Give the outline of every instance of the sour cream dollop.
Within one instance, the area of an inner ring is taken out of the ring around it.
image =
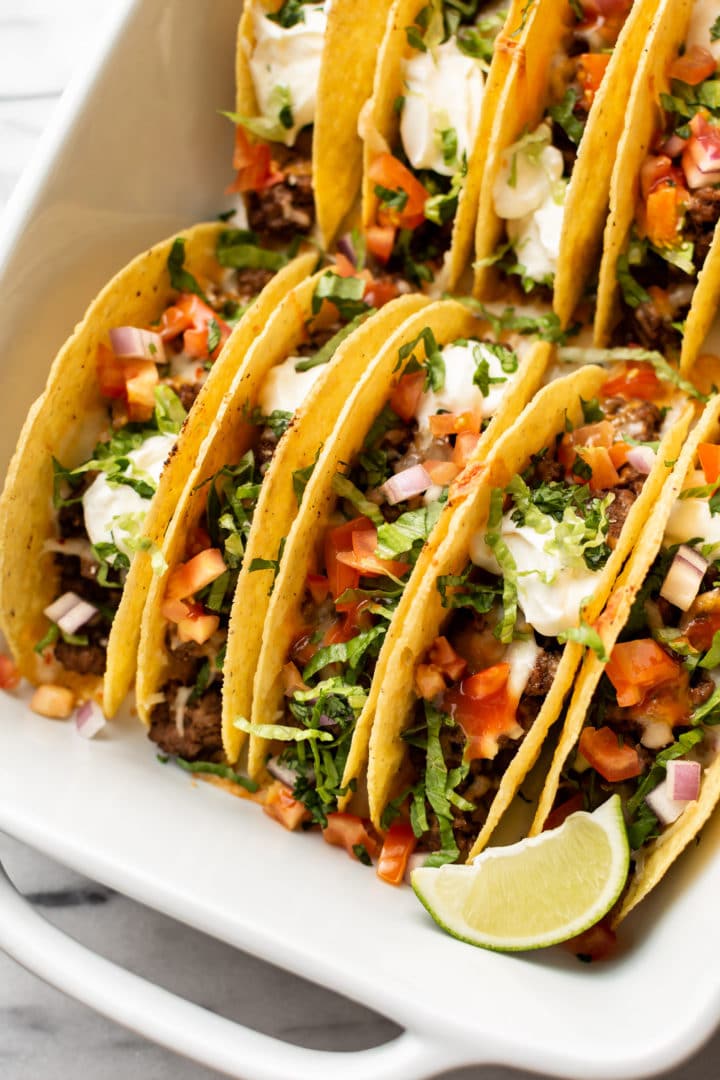
[[[258,4],[253,7],[253,26],[255,43],[248,61],[259,109],[261,115],[271,121],[278,120],[277,93],[278,87],[288,90],[293,120],[292,127],[283,130],[283,140],[287,146],[293,145],[300,129],[314,122],[317,93],[329,2],[316,4],[303,4],[303,20],[287,28],[268,18],[265,10]]]
[[[712,41],[710,31],[718,17],[718,11],[717,0],[693,0],[692,11],[685,44],[688,48],[694,45],[709,50],[717,62],[720,63],[720,39]]]
[[[454,128],[457,139],[457,160],[471,152],[478,126],[484,89],[484,74],[478,61],[461,52],[454,39],[450,39],[427,52],[416,52],[402,63],[406,90],[400,124],[400,133],[405,152],[414,169],[430,169],[442,175],[453,175],[457,170],[457,161],[446,162],[443,153],[441,132]]]
[[[689,498],[675,501],[666,525],[664,540],[664,546],[685,543],[695,538],[700,538],[704,544],[712,544],[714,549],[710,557],[715,557],[720,547],[720,515],[712,515],[710,511],[709,500],[705,498]],[[695,470],[690,476],[686,487],[698,487],[707,485],[704,474],[701,470]]]
[[[517,525],[508,513],[502,519],[501,534],[514,560],[517,570],[518,602],[528,623],[538,632],[547,636],[555,637],[564,630],[579,625],[582,602],[592,595],[595,585],[596,574],[582,565],[565,565],[558,551],[547,552],[545,548],[552,539],[552,532],[540,533],[531,527]],[[471,560],[477,565],[495,574],[501,574],[501,569],[493,553],[484,540],[486,528],[473,537],[470,548]]]
[[[421,395],[415,414],[419,430],[429,429],[429,417],[440,411],[456,413],[478,410],[483,417],[491,417],[495,413],[513,375],[503,371],[500,360],[493,350],[481,342],[469,341],[465,344],[453,343],[440,349],[445,369],[445,379],[443,388],[437,391],[430,389]],[[495,383],[490,381],[488,395],[483,395],[482,390],[473,382],[477,369],[477,357],[487,362],[489,379],[503,380]]]
[[[120,526],[117,519],[132,515],[136,526],[140,525],[150,506],[150,501],[128,485],[109,483],[105,473],[101,472],[83,495],[82,502],[86,532],[92,544],[112,543],[125,555],[132,557],[133,552],[127,541],[135,533]],[[151,483],[156,489],[164,465],[178,437],[172,434],[164,434],[150,437],[139,447],[126,455],[131,464],[126,471],[126,475]]]
[[[258,403],[264,415],[268,415],[274,411],[293,413],[299,408],[313,385],[326,369],[323,364],[302,372],[295,371],[295,364],[304,358],[296,356],[290,356],[286,360],[272,368],[268,373],[263,383],[259,396]]]

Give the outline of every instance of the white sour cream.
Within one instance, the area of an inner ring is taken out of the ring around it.
[[[415,414],[420,432],[424,429],[429,430],[429,417],[440,411],[458,413],[479,410],[484,418],[493,416],[507,388],[508,380],[513,376],[503,371],[499,358],[482,343],[470,341],[466,345],[452,344],[445,346],[441,351],[445,367],[445,380],[443,388],[437,391],[429,390],[421,396]],[[483,359],[487,361],[490,379],[500,379],[504,382],[490,383],[488,395],[484,396],[481,390],[473,381],[477,368],[475,349],[480,349]]]
[[[531,673],[535,665],[540,650],[536,642],[533,634],[528,640],[520,640],[512,642],[508,647],[503,660],[510,664],[510,672],[508,680],[508,692],[511,699],[518,702],[524,692]]]
[[[720,63],[720,39],[711,42],[710,30],[720,14],[718,7],[717,0],[694,0],[692,7],[692,12],[686,40],[686,44],[688,48],[694,45],[709,50],[717,62]]]
[[[515,562],[517,569],[518,602],[528,623],[538,632],[547,636],[555,637],[564,630],[579,625],[582,602],[593,594],[596,574],[583,565],[564,565],[558,552],[546,552],[545,547],[553,538],[552,532],[540,533],[530,527],[517,525],[508,513],[502,518],[501,534]],[[470,557],[475,564],[495,574],[501,575],[501,570],[492,551],[484,541],[484,529],[473,537],[470,547]]]
[[[277,120],[277,87],[286,88],[289,94],[293,117],[293,126],[283,131],[284,141],[287,146],[293,145],[300,129],[314,122],[317,92],[329,3],[303,5],[304,20],[291,27],[285,28],[269,18],[260,4],[255,5],[253,11],[253,25],[255,45],[249,58],[249,65],[259,109],[261,115],[271,121]]]
[[[720,552],[720,515],[710,514],[709,502],[707,498],[691,498],[684,500],[676,500],[667,522],[664,538],[665,547],[675,544],[685,543],[694,538],[701,538],[703,543],[713,545],[714,549],[710,554],[713,558]],[[695,470],[690,476],[686,487],[706,486],[705,475],[701,470]]]
[[[479,123],[484,87],[484,75],[479,62],[461,52],[454,39],[448,41],[427,52],[416,52],[402,63],[406,90],[400,123],[400,131],[403,147],[412,166],[417,169],[430,169],[442,175],[453,175],[457,170],[457,162],[445,163],[442,150],[441,131],[453,128],[457,137],[457,160],[464,154],[470,155]]]
[[[548,123],[543,123],[536,130],[510,146],[503,153],[493,188],[493,199],[496,212],[500,218],[509,220],[523,218],[539,209],[553,193],[558,180],[563,177],[563,158],[561,152],[550,144],[551,130]]]
[[[508,237],[513,243],[518,262],[524,267],[526,276],[536,281],[541,281],[549,276],[554,276],[557,269],[564,212],[564,199],[566,188],[562,181],[557,181],[554,189],[537,209],[523,218],[508,220],[507,225]]]
[[[127,543],[128,533],[117,525],[117,519],[129,515],[139,515],[142,519],[149,509],[150,501],[127,485],[109,483],[105,473],[100,473],[84,494],[82,499],[85,527],[91,544],[112,543],[129,558],[134,553]],[[140,447],[129,452],[127,456],[131,464],[126,474],[150,483],[156,488],[164,465],[177,439],[176,435],[164,434],[148,438]]]
[[[299,408],[313,385],[326,369],[325,365],[319,365],[303,372],[296,372],[295,364],[304,358],[292,356],[271,369],[264,380],[259,396],[258,403],[264,415],[268,415],[274,411],[293,413]]]

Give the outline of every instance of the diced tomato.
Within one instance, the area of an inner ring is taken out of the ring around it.
[[[294,660],[303,667],[309,663],[319,649],[319,645],[312,641],[312,635],[307,632],[303,632],[296,637],[291,645],[290,654]]]
[[[631,448],[623,441],[615,443],[607,450],[611,461],[616,470],[618,470],[627,463],[628,457],[628,452]]]
[[[151,360],[135,360],[124,361],[126,385],[126,394],[129,420],[135,422],[145,421],[153,415],[155,408],[155,398],[154,391],[159,382],[159,377],[157,367]]]
[[[377,876],[389,884],[398,885],[402,883],[406,871],[409,858],[417,844],[417,839],[410,825],[404,822],[395,822],[385,835],[377,866]]]
[[[685,209],[689,196],[686,188],[677,184],[670,178],[653,187],[646,199],[644,231],[651,242],[658,247],[674,247],[681,238],[681,226]]]
[[[384,207],[378,210],[377,219],[379,225],[413,229],[421,225],[425,218],[424,209],[429,193],[425,188],[414,176],[410,170],[390,153],[379,154],[371,164],[368,173],[371,182],[393,191],[401,190],[406,194],[407,200],[402,210]]]
[[[614,439],[614,430],[610,421],[605,420],[582,426],[576,429],[571,434],[574,446],[601,447],[610,448]]]
[[[551,811],[543,826],[543,831],[547,831],[558,827],[573,813],[583,810],[583,797],[580,791]]]
[[[672,728],[688,724],[693,707],[689,694],[689,672],[679,664],[676,678],[664,682],[648,690],[642,700],[629,708],[628,715],[630,719],[643,723],[657,722],[667,724]]]
[[[439,413],[429,416],[428,421],[431,432],[435,437],[445,437],[452,434],[470,433],[478,434],[481,428],[482,418],[479,412],[473,411],[467,411],[459,414],[449,413]]]
[[[422,394],[426,375],[424,368],[402,376],[399,380],[392,392],[389,402],[391,408],[406,424],[413,420]]]
[[[606,780],[612,783],[636,777],[642,772],[642,764],[635,746],[626,739],[621,743],[617,734],[610,727],[606,726],[599,729],[584,727],[579,742],[579,752],[591,766]]]
[[[0,689],[9,690],[14,689],[20,683],[20,674],[18,669],[13,660],[6,654],[0,652]]]
[[[283,689],[286,696],[291,696],[296,691],[307,691],[309,688],[304,682],[295,664],[290,661],[283,665],[282,672]]]
[[[577,75],[578,81],[583,90],[582,103],[585,109],[589,110],[599,89],[611,56],[607,53],[586,53],[580,55],[578,59],[578,68]]]
[[[314,603],[319,606],[326,598],[330,591],[330,585],[327,577],[323,575],[309,573],[306,579],[306,585]]]
[[[445,692],[446,688],[445,680],[439,669],[433,664],[420,664],[416,666],[415,675],[415,688],[419,696],[425,700],[429,701],[433,699],[438,695]]]
[[[377,226],[368,226],[365,233],[367,249],[380,263],[384,264],[388,262],[392,255],[395,242],[396,229],[393,225],[385,226]]]
[[[220,620],[217,615],[207,613],[197,614],[193,610],[188,616],[177,623],[177,632],[180,642],[194,642],[198,644],[204,644],[218,629]]]
[[[678,56],[670,65],[668,71],[669,78],[678,80],[694,86],[699,84],[715,73],[717,65],[712,53],[707,49],[694,44],[689,47],[682,56]]]
[[[187,562],[178,564],[170,573],[166,588],[166,600],[182,599],[197,592],[214,581],[224,573],[227,568],[220,550],[215,548],[209,548],[195,556]]]
[[[338,560],[338,554],[342,551],[346,552],[352,549],[352,535],[354,531],[361,529],[374,529],[372,523],[368,518],[363,516],[327,531],[324,544],[325,567],[331,594],[335,600],[348,589],[356,589],[359,583],[360,575],[356,569]]]
[[[480,435],[472,432],[462,432],[457,435],[454,449],[453,450],[453,462],[458,468],[463,469],[471,459],[477,448],[480,439]]]
[[[251,143],[243,126],[239,124],[236,127],[233,166],[237,171],[236,179],[226,188],[226,194],[259,191],[283,180],[283,174],[274,167],[269,146],[264,142]]]
[[[399,295],[399,290],[396,284],[390,277],[377,279],[372,278],[368,283],[365,289],[364,296],[364,300],[371,306],[379,309]]]
[[[615,950],[617,943],[617,937],[606,921],[602,921],[582,933],[564,943],[564,947],[584,961],[599,961],[607,959]]]
[[[698,448],[698,454],[707,484],[713,484],[720,480],[720,446],[712,443],[701,443]]]
[[[643,362],[631,362],[624,366],[622,370],[614,375],[603,384],[601,391],[603,397],[621,396],[627,398],[635,398],[643,400],[655,400],[663,395],[663,386],[651,365]]]
[[[187,306],[184,307],[174,304],[166,308],[161,317],[159,330],[161,338],[165,342],[173,340],[193,326],[193,319]]]
[[[595,492],[608,490],[618,484],[620,478],[610,456],[608,449],[603,446],[590,446],[586,447],[577,447],[577,455],[590,466],[592,473],[588,482],[591,490]],[[581,480],[585,479],[577,476]]]
[[[171,600],[165,599],[161,606],[161,611],[162,617],[171,622],[178,623],[187,617],[190,611],[192,606],[185,601],[180,599],[173,599]]]
[[[287,787],[279,781],[275,781],[268,787],[263,804],[263,810],[290,831],[298,829],[303,822],[309,819],[309,813],[301,802],[295,800]]]
[[[326,632],[322,641],[322,646],[344,643],[351,640],[361,630],[370,629],[370,620],[366,610],[368,603],[365,599],[361,601],[342,605],[344,617],[335,621]]]
[[[172,308],[167,309],[161,321],[161,337],[167,341],[171,335],[177,336],[177,328],[182,326],[183,340],[183,348],[187,355],[200,359],[216,357],[230,334],[230,327],[206,304],[196,294],[182,293]],[[208,346],[208,325],[213,319],[220,332],[219,344],[210,352]],[[167,328],[162,324],[167,316]]]
[[[462,677],[467,667],[467,661],[458,654],[445,637],[439,635],[434,641],[428,653],[430,662],[440,671],[454,681]]]
[[[445,694],[444,705],[449,707],[454,718],[461,725],[468,740],[465,756],[468,761],[478,758],[493,758],[498,750],[498,739],[502,736],[519,739],[523,732],[516,719],[516,702],[510,698],[507,685],[511,665],[503,661],[463,680],[458,687],[450,690]]]
[[[377,841],[371,834],[362,819],[356,815],[348,813],[332,813],[327,815],[327,825],[323,830],[323,837],[326,842],[344,848],[351,857],[360,858],[358,848],[363,847],[371,859],[377,855],[379,845]]]
[[[96,368],[99,388],[102,395],[109,398],[118,399],[124,398],[126,393],[126,385],[125,364],[116,358],[111,348],[101,343],[98,347],[96,358]]]
[[[619,707],[626,707],[638,704],[643,698],[648,690],[663,683],[678,678],[680,665],[674,660],[651,637],[616,644],[612,651],[610,661],[606,664],[605,671],[616,691]]]
[[[423,462],[423,466],[434,484],[445,486],[451,483],[457,476],[460,471],[459,467],[452,461],[446,461],[429,459]]]
[[[409,564],[401,561],[382,559],[375,554],[377,546],[377,530],[370,522],[369,525],[354,530],[351,535],[352,551],[339,551],[336,557],[339,562],[351,567],[356,570],[362,575],[374,576],[389,575],[400,577],[409,569]]]
[[[355,266],[349,258],[342,252],[336,252],[334,257],[335,261],[335,271],[340,277],[347,278],[356,276],[357,272]]]

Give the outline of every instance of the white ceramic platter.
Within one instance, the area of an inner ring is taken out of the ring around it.
[[[409,891],[379,885],[373,872],[312,836],[290,835],[252,806],[156,762],[153,748],[132,718],[111,726],[92,744],[79,739],[69,726],[36,718],[21,700],[3,694],[0,704],[0,828],[71,866],[159,910],[383,1012],[407,1029],[399,1039],[373,1050],[344,1054],[305,1050],[270,1039],[175,998],[89,952],[39,918],[0,875],[0,946],[50,982],[136,1031],[227,1074],[260,1080],[366,1080],[418,1080],[458,1065],[497,1062],[585,1080],[649,1075],[678,1063],[710,1035],[720,1016],[720,945],[715,911],[720,890],[720,819],[625,926],[626,951],[612,963],[586,968],[558,949],[542,955],[500,956],[463,945],[438,932]],[[228,179],[232,133],[216,111],[231,104],[237,0],[126,0],[103,53],[67,95],[54,128],[8,210],[0,243],[0,339],[1,461],[7,462],[28,405],[42,387],[52,355],[101,284],[134,253],[178,227],[214,215]]]

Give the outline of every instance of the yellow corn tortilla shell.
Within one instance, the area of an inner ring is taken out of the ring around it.
[[[387,22],[387,29],[379,54],[372,96],[362,120],[364,143],[362,198],[362,219],[364,228],[374,223],[378,202],[373,183],[369,177],[369,169],[376,157],[396,146],[400,137],[400,118],[395,108],[395,101],[405,92],[403,60],[415,51],[407,41],[406,28],[413,24],[419,12],[426,4],[426,0],[394,0]],[[526,0],[512,0],[503,30],[498,35],[491,65],[486,77],[480,121],[468,164],[468,172],[460,197],[452,234],[451,247],[447,257],[448,288],[455,288],[470,258],[481,185],[495,112],[515,52],[519,47],[519,32]]]
[[[329,247],[359,191],[362,162],[362,143],[357,130],[360,110],[371,93],[379,47],[385,32],[391,0],[364,0],[360,11],[355,0],[335,0],[329,10],[317,92],[315,120],[313,128],[312,169],[317,222],[323,247]],[[273,10],[281,5],[274,3],[263,3],[258,0],[246,0],[239,23],[236,54],[236,111],[240,116],[254,117],[258,116],[258,105],[249,64],[255,41],[253,30],[253,9],[257,7]]]
[[[249,572],[254,558],[277,558],[281,544],[299,510],[293,484],[293,473],[312,465],[323,444],[330,438],[335,424],[353,388],[371,364],[382,342],[401,324],[428,302],[419,293],[399,297],[361,325],[338,349],[328,365],[326,374],[315,383],[295,416],[292,436],[281,442],[262,486],[232,606],[226,654],[223,694],[223,741],[226,755],[231,763],[236,762],[246,736],[233,725],[237,716],[251,716],[253,684],[265,632],[263,626],[273,588],[274,572],[268,569]]]
[[[615,587],[605,610],[595,624],[606,650],[610,654],[628,618],[636,597],[661,547],[668,517],[685,482],[688,471],[693,468],[699,443],[717,442],[720,435],[720,398],[716,398],[707,407],[682,448],[673,471],[661,491],[634,550]],[[657,884],[681,850],[690,842],[709,815],[720,796],[720,763],[716,762],[705,772],[699,801],[693,804],[656,840],[647,845],[640,865],[632,875],[618,907],[613,914],[614,926]],[[579,739],[593,696],[606,665],[588,649],[576,683],[558,745],[546,778],[530,833],[536,836],[542,829],[546,818],[552,808],[566,761]],[[672,432],[678,443],[682,443],[682,433]]]
[[[659,18],[660,0],[635,0],[617,41],[604,77],[592,105],[566,194],[557,268],[554,284],[553,305],[564,329],[568,325],[580,300],[589,275],[598,260],[608,208],[614,151],[625,124],[627,103],[642,54],[649,52],[651,36]]]
[[[413,615],[388,661],[388,670],[397,673],[380,688],[370,747],[368,782],[371,816],[378,827],[386,805],[399,791],[408,752],[401,735],[411,718],[416,695],[414,689],[414,669],[452,614],[443,607],[436,585],[439,576],[460,574],[466,565],[471,538],[487,521],[491,489],[505,486],[514,475],[524,470],[531,455],[544,449],[565,426],[566,417],[574,424],[582,423],[581,398],[587,400],[597,395],[607,378],[607,371],[591,365],[544,387],[495,446],[476,475],[463,506],[453,518],[446,539],[435,555],[414,598]],[[525,776],[534,764],[550,728],[556,720],[583,654],[583,646],[571,641],[565,647],[551,691],[503,777],[485,823],[470,852],[470,858],[482,851]],[[662,443],[655,466],[627,518],[619,540],[599,578],[583,617],[592,623],[601,612],[620,569],[632,548],[671,468],[665,462],[682,441],[692,414],[688,409]]]
[[[261,335],[249,349],[224,398],[212,428],[198,454],[195,466],[189,473],[174,516],[161,549],[168,568],[162,575],[153,575],[142,620],[136,689],[138,712],[142,721],[149,726],[153,706],[167,677],[171,658],[165,642],[168,624],[161,612],[168,575],[185,557],[187,539],[204,514],[209,480],[225,465],[237,463],[257,438],[257,429],[246,422],[246,415],[256,404],[268,371],[294,353],[297,346],[307,341],[306,325],[312,314],[312,298],[319,278],[328,271],[323,270],[287,293]],[[280,442],[264,482],[246,552],[245,567],[258,555],[275,557],[280,541],[298,510],[292,495],[292,471],[311,465],[322,441],[327,438],[355,377],[359,377],[366,357],[361,353],[356,361],[349,346],[355,339],[354,333],[339,349],[310,394],[314,404],[307,424],[292,423],[286,436]],[[269,579],[264,571],[251,576],[252,608],[236,612],[242,626],[234,636],[233,655],[247,648],[248,654],[259,645],[268,599]],[[369,325],[380,339],[424,301],[420,297],[410,296],[396,299],[360,327],[359,334]],[[225,668],[234,689],[237,684],[226,661]],[[262,587],[255,587],[252,578],[259,578]]]
[[[594,344],[604,346],[609,342],[612,330],[619,316],[619,288],[616,269],[618,258],[627,251],[639,190],[640,171],[656,133],[664,123],[664,113],[660,104],[660,94],[671,92],[668,67],[686,37],[692,6],[691,0],[661,0],[656,19],[639,63],[636,77],[626,110],[628,121],[619,143],[610,185],[610,210],[605,227],[598,286],[594,330]],[[692,320],[692,307],[688,322]]]
[[[408,319],[380,349],[366,375],[344,407],[331,441],[326,445],[307,488],[302,512],[289,534],[282,565],[268,613],[253,692],[252,723],[272,723],[283,702],[282,669],[296,634],[307,574],[321,543],[338,498],[333,489],[333,476],[360,451],[369,428],[387,400],[401,373],[398,367],[398,349],[429,325],[440,346],[462,337],[486,336],[490,329],[456,301],[439,301]],[[520,362],[515,382],[482,439],[470,468],[484,457],[489,447],[514,420],[539,384],[550,353],[545,343],[519,348]],[[343,782],[358,778],[365,765],[369,735],[378,688],[387,669],[387,651],[382,648],[368,701],[354,732]],[[458,493],[440,517],[404,591],[402,611],[407,608],[435,549],[443,538],[462,495]],[[261,776],[272,744],[252,734],[249,753],[249,770],[252,777]],[[389,634],[392,641],[399,632],[401,621],[395,616]]]
[[[166,262],[176,237],[171,237],[134,259],[110,281],[94,301],[53,362],[44,392],[29,411],[9,470],[0,506],[0,622],[22,674],[33,682],[58,682],[87,697],[101,691],[102,678],[67,671],[57,663],[48,663],[34,652],[34,645],[44,635],[48,624],[42,610],[56,598],[59,575],[52,554],[44,550],[46,541],[55,539],[52,456],[65,463],[85,460],[107,427],[107,400],[99,392],[95,367],[98,344],[105,342],[110,328],[126,325],[147,325],[158,318],[176,293],[171,287]],[[215,246],[221,223],[198,225],[179,234],[185,239],[185,268],[201,280],[219,279],[224,272],[215,259]],[[131,679],[134,667],[138,612],[132,599],[116,616],[114,630],[127,649],[120,673],[112,679]],[[208,380],[208,395],[212,396],[211,381],[222,383],[224,358],[217,360],[212,380]],[[307,273],[302,261],[282,272],[290,276]],[[175,453],[170,476],[176,478],[181,449]],[[192,440],[191,424],[187,424],[183,437]],[[252,308],[248,314],[250,324],[254,317]]]

